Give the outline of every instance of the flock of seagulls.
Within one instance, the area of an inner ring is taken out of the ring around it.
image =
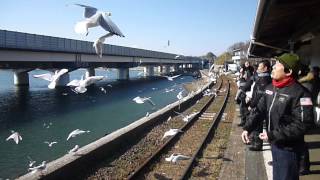
[[[84,34],[87,36],[89,33],[89,29],[95,27],[99,26],[108,32],[108,33],[100,37],[93,43],[93,48],[94,46],[97,55],[101,58],[102,58],[103,50],[103,44],[106,38],[116,35],[121,37],[125,37],[123,34],[114,22],[110,19],[111,14],[110,12],[106,12],[98,11],[98,9],[94,7],[89,6],[80,4],[74,4],[76,5],[84,8],[85,9],[84,13],[84,17],[85,19],[77,23],[76,22],[75,29],[74,27],[76,33],[80,34]]]
[[[29,156],[27,156],[27,157],[29,161],[28,167],[28,171],[31,171],[31,173],[35,173],[35,172],[44,170],[46,167],[46,161],[44,161],[40,164],[38,166],[34,166],[36,162]],[[21,135],[19,133],[12,130],[11,132],[12,134],[5,140],[8,141],[12,139],[16,144],[19,144],[19,140],[20,142],[22,139]],[[77,136],[81,134],[88,133],[91,131],[85,130],[76,129],[69,133],[69,134],[66,140],[68,141],[68,140]],[[79,148],[79,145],[75,145],[75,147],[68,151],[68,155],[69,154],[75,153]],[[59,143],[55,141],[50,142],[48,141],[44,141],[45,145],[46,143],[50,149],[53,145]]]

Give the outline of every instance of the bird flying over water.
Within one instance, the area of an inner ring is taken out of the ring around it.
[[[12,130],[11,131],[12,134],[5,140],[7,141],[11,139],[17,144],[18,144],[21,139],[22,141],[22,138],[20,134],[19,133]]]
[[[29,167],[31,167],[37,162],[35,161],[32,159],[31,158],[31,157],[27,156],[27,157],[29,160]]]
[[[153,106],[155,106],[155,104],[151,99],[151,97],[142,97],[142,98],[138,96],[136,97],[132,100],[138,104],[142,104],[146,101]]]
[[[49,147],[52,147],[52,145],[58,143],[54,141],[55,142],[50,142],[46,141],[43,143],[48,144]]]
[[[181,75],[171,76],[162,76],[165,77],[170,81],[173,81],[173,79],[178,77],[182,75],[180,74]]]
[[[104,79],[104,76],[87,76],[85,79],[84,76],[82,76],[80,80],[77,79],[73,80],[66,85],[69,86],[76,87],[75,90],[76,92],[80,93],[84,93],[88,90],[87,89],[86,87],[92,84],[96,83],[96,82],[101,80]]]
[[[68,72],[68,69],[62,69],[60,70],[56,70],[53,75],[51,73],[47,73],[38,75],[33,75],[33,77],[38,78],[40,78],[48,81],[51,83],[48,86],[49,89],[54,89],[56,85],[56,84],[59,80],[62,75]]]
[[[78,129],[77,129],[73,131],[68,135],[67,140],[67,141],[71,138],[76,137],[78,135],[86,133],[87,133],[91,132],[87,130],[87,131],[82,130]]]

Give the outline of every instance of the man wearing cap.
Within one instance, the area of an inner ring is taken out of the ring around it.
[[[258,134],[260,139],[270,142],[273,160],[273,180],[292,180],[299,179],[299,162],[300,156],[303,151],[304,141],[304,134],[309,125],[311,125],[313,120],[312,102],[310,93],[301,86],[296,80],[299,67],[299,58],[296,54],[286,53],[277,58],[276,56],[277,61],[272,70],[272,84],[267,86],[263,95],[256,106],[252,111],[248,119],[248,121],[243,128],[244,130],[241,136],[244,143],[249,143],[248,135],[261,122],[261,116],[266,116],[266,132]]]

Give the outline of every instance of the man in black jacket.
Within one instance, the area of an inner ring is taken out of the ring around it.
[[[272,70],[272,83],[266,87],[264,95],[262,96],[257,105],[252,111],[241,136],[244,143],[249,143],[248,134],[255,129],[261,120],[260,115],[266,116],[267,131],[259,134],[259,138],[270,142],[273,161],[273,179],[276,180],[294,180],[299,179],[299,162],[300,156],[303,150],[305,132],[309,125],[311,125],[313,121],[312,104],[311,96],[300,84],[296,82],[296,77],[299,67],[299,59],[298,55],[286,53],[277,58],[277,61]]]
[[[257,105],[260,99],[263,95],[265,90],[265,87],[271,83],[270,68],[270,63],[268,60],[264,60],[259,63],[259,65],[257,71],[257,76],[255,82],[255,84],[253,88],[252,97],[249,102],[249,110],[252,111]],[[263,141],[259,138],[259,134],[262,132],[263,128],[263,123],[262,119],[266,119],[265,115],[260,117],[261,121],[257,124],[257,128],[252,131],[251,133],[252,141],[252,145],[249,149],[253,151],[262,151]]]

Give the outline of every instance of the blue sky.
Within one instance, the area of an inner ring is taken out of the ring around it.
[[[115,36],[107,39],[105,43],[109,44],[147,49],[158,51],[197,56],[205,54],[210,51],[217,55],[221,54],[231,45],[236,42],[248,40],[252,32],[258,0],[105,0],[83,1],[43,0],[1,0],[0,7],[0,29],[16,31],[82,40],[93,41],[100,36],[105,34],[105,31],[99,27],[90,29],[87,37],[79,35],[74,32],[74,26],[76,22],[83,19],[83,8],[67,4],[79,3],[93,6],[102,11],[107,11],[112,13],[111,19],[121,30],[126,37],[122,38]],[[170,40],[170,46],[167,46],[167,40]]]

